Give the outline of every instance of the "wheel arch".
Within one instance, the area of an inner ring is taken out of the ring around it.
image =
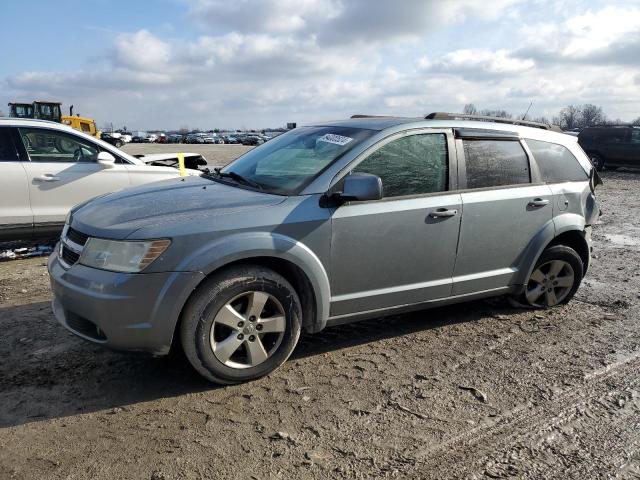
[[[299,295],[303,310],[303,329],[310,333],[318,332],[325,327],[329,312],[330,287],[328,276],[321,261],[312,250],[302,243],[284,235],[267,232],[251,232],[229,236],[210,243],[189,255],[181,263],[178,269],[186,271],[200,271],[202,275],[197,283],[189,286],[191,292],[181,307],[179,315],[173,328],[174,336],[184,309],[198,287],[212,275],[232,266],[243,265],[256,265],[269,268],[286,278],[294,287]]]
[[[569,213],[556,216],[552,221],[547,222],[544,226],[532,240],[525,251],[523,253],[518,275],[514,283],[520,288],[523,288],[532,273],[536,263],[544,251],[551,246],[556,245],[565,245],[574,249],[579,255],[584,265],[583,276],[586,274],[590,261],[590,248],[585,235],[585,219],[580,215]]]

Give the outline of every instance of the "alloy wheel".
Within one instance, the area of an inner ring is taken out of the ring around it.
[[[284,308],[278,300],[272,295],[262,291],[250,291],[237,296],[225,304],[217,313],[212,324],[210,334],[210,341],[212,350],[217,359],[226,366],[238,369],[254,367],[264,362],[276,352],[282,341],[286,327],[286,320]]]
[[[575,280],[575,274],[573,269],[568,262],[561,260],[552,260],[537,267],[531,275],[525,291],[525,296],[530,305],[538,307],[551,307],[562,303],[571,291]]]

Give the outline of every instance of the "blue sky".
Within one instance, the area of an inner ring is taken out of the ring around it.
[[[71,1],[4,0],[0,2],[0,102],[3,110],[9,100],[57,99],[99,122],[139,129],[166,128],[261,127],[342,117],[359,112],[416,116],[436,110],[459,111],[468,101],[484,108],[522,113],[533,100],[532,115],[551,117],[566,104],[594,103],[602,106],[609,117],[629,120],[640,117],[640,0],[613,1],[593,0],[457,0],[441,1],[419,0],[245,0]]]

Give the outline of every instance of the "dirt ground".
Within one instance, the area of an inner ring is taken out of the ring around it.
[[[604,216],[594,230],[595,249],[592,266],[575,299],[569,305],[543,312],[514,309],[502,298],[331,328],[317,335],[303,337],[292,358],[271,376],[246,385],[218,387],[205,383],[180,357],[156,358],[112,352],[90,344],[66,332],[52,317],[45,258],[0,263],[0,479],[183,479],[222,478],[264,479],[385,478],[640,478],[640,220],[640,174],[628,172],[604,173],[605,186],[598,191]]]

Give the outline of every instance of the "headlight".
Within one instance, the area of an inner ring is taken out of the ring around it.
[[[141,271],[155,260],[167,249],[171,242],[167,239],[147,241],[117,241],[95,238],[89,238],[83,249],[79,262],[84,265],[95,268],[112,271],[133,273]]]

